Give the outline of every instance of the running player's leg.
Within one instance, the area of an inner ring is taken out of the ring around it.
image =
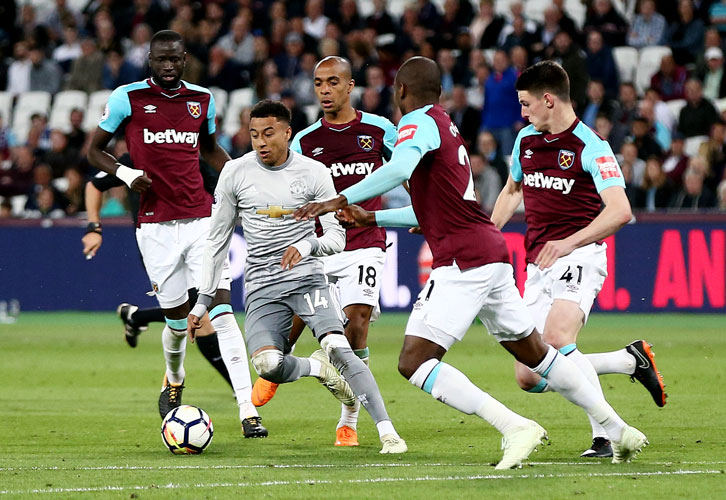
[[[514,412],[477,386],[463,373],[453,366],[442,361],[443,356],[454,343],[462,339],[480,310],[489,287],[486,274],[473,275],[484,268],[479,268],[463,273],[454,265],[435,269],[417,299],[407,325],[404,342],[399,359],[399,372],[413,384],[438,400],[466,414],[474,414],[491,424],[502,434],[506,442],[505,455],[497,468],[508,468],[518,466],[546,436],[545,431],[534,422]],[[526,321],[529,316],[525,313],[519,320],[525,322],[521,329],[532,328]],[[516,444],[517,452],[512,454],[511,444]],[[522,435],[525,442],[521,448]]]

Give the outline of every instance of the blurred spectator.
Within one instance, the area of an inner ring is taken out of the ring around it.
[[[639,49],[648,46],[660,45],[665,34],[667,25],[665,17],[656,11],[656,2],[653,0],[641,0],[639,8],[639,12],[635,17],[627,35],[627,44]]]
[[[293,137],[300,131],[308,126],[308,121],[306,113],[297,105],[293,91],[287,90],[283,90],[280,95],[280,99],[291,112],[291,119],[290,126],[292,129],[292,133]]]
[[[68,25],[63,28],[62,35],[63,43],[59,45],[54,49],[52,57],[55,62],[60,66],[64,73],[70,71],[71,65],[74,60],[81,56],[82,52],[79,40],[78,29],[73,25]]]
[[[365,84],[365,74],[366,68],[374,63],[374,61],[371,55],[372,51],[371,46],[364,40],[360,38],[356,38],[349,44],[349,56],[351,67],[352,78],[356,81],[357,85],[364,86]]]
[[[704,161],[698,157],[693,157],[688,168],[685,173],[683,187],[674,195],[670,205],[672,208],[695,211],[705,208],[715,208],[717,204],[716,196],[704,183],[705,176],[701,169],[698,165],[698,161]]]
[[[697,74],[701,73],[705,73],[708,69],[705,53],[711,48],[717,48],[721,50],[723,54],[726,50],[726,45],[722,39],[720,33],[714,28],[709,28],[705,30],[704,41],[704,45],[702,51],[698,56],[696,60],[696,67],[695,71]]]
[[[467,90],[467,100],[471,106],[481,110],[483,107],[485,95],[485,87],[490,75],[490,69],[484,61],[476,65],[472,85]]]
[[[719,32],[726,33],[726,1],[722,0],[716,0],[711,2],[708,12],[708,20],[710,25],[716,27]]]
[[[655,122],[663,124],[667,128],[668,132],[672,134],[675,124],[675,117],[670,108],[666,103],[661,100],[660,92],[652,88],[647,88],[643,99],[651,102],[653,110]]]
[[[84,109],[76,108],[71,111],[69,118],[70,126],[70,130],[66,135],[67,146],[74,156],[85,156],[83,149],[86,139],[86,133],[82,127],[85,114]]]
[[[462,137],[470,150],[475,141],[480,126],[481,112],[468,104],[465,87],[458,85],[453,88],[452,95],[451,104],[448,110],[449,114],[456,125]]]
[[[277,65],[278,76],[287,79],[292,79],[300,70],[300,58],[303,52],[304,45],[302,36],[297,33],[293,32],[287,35],[285,39],[285,51],[274,58]]]
[[[556,35],[559,31],[568,31],[573,39],[575,39],[575,32],[571,32],[563,28],[560,24],[563,18],[562,11],[554,4],[547,7],[544,11],[544,22],[541,28],[538,32],[538,39],[532,44],[527,46],[536,57],[542,57],[547,49],[552,43]]]
[[[587,83],[589,79],[584,53],[574,44],[570,35],[565,32],[559,32],[554,39],[553,50],[549,58],[561,64],[569,76],[570,82],[570,96],[576,111],[580,111],[585,104]]]
[[[30,90],[30,76],[32,65],[29,55],[29,48],[27,42],[23,41],[19,41],[14,44],[13,51],[13,62],[9,65],[8,72],[8,79],[7,92],[13,95],[17,95],[26,92]]]
[[[128,195],[128,189],[124,186],[118,186],[108,190],[104,195],[104,201],[99,214],[100,218],[121,217],[127,214],[126,202]]]
[[[617,110],[617,104],[606,97],[605,88],[602,81],[593,78],[588,84],[587,95],[587,103],[581,113],[581,118],[584,123],[591,128],[595,128],[596,117],[601,114],[606,115],[611,121]]]
[[[249,130],[250,120],[250,108],[245,108],[240,113],[240,123],[239,128],[232,138],[232,150],[229,155],[233,158],[241,156],[251,151],[252,151],[251,139]]]
[[[560,30],[569,33],[575,43],[579,44],[582,43],[582,37],[577,25],[573,18],[568,15],[564,0],[552,0],[552,4],[557,10],[559,15],[558,18],[558,23]],[[547,22],[546,15],[547,15],[545,10],[545,25]]]
[[[148,63],[148,56],[150,48],[150,41],[153,34],[149,25],[144,23],[140,23],[135,25],[132,31],[130,39],[125,39],[123,43],[125,54],[125,59],[141,72],[146,70]]]
[[[625,132],[620,123],[614,122],[607,114],[601,113],[596,117],[594,130],[603,138],[608,141],[612,150],[615,151],[620,151],[625,139]]]
[[[50,9],[45,16],[43,23],[50,31],[51,36],[57,40],[62,36],[65,27],[70,26],[81,26],[83,20],[79,11],[68,5],[67,0],[55,0],[55,8]]]
[[[500,15],[496,14],[494,7],[494,0],[481,0],[479,3],[479,13],[470,24],[469,28],[474,46],[483,49],[487,49],[494,48],[498,41],[500,33],[506,22],[505,18]]]
[[[94,40],[89,38],[85,38],[81,42],[82,55],[73,61],[68,79],[65,86],[68,90],[82,90],[90,94],[95,91],[102,89],[102,74],[105,61],[102,53],[98,49]]]
[[[502,187],[500,177],[493,167],[480,155],[476,154],[470,156],[470,161],[473,179],[478,202],[482,208],[487,214],[491,214],[495,203]]]
[[[13,217],[12,208],[12,202],[8,199],[3,199],[0,203],[0,219],[5,219]]]
[[[27,194],[28,198],[25,205],[26,217],[34,217],[49,216],[49,213],[57,209],[64,210],[67,202],[61,193],[52,185],[53,175],[51,167],[43,163],[39,163],[33,170],[33,182]],[[45,191],[50,190],[52,195],[49,197]],[[41,214],[35,214],[38,210]]]
[[[641,186],[643,181],[645,169],[645,161],[638,157],[638,148],[633,142],[625,142],[620,149],[620,156],[618,159],[622,169],[624,165],[630,169],[632,177],[632,184],[636,186]]]
[[[650,124],[647,118],[639,116],[633,120],[632,129],[633,142],[637,148],[638,152],[637,154],[640,159],[645,160],[652,156],[662,156],[662,150],[655,138]]]
[[[705,183],[709,189],[715,192],[718,185],[724,178],[724,170],[726,166],[726,123],[719,118],[711,127],[708,141],[701,144],[698,150],[697,155],[705,159],[707,168],[706,172]]]
[[[638,96],[634,85],[630,82],[625,82],[620,84],[619,97],[620,108],[617,117],[617,121],[627,130],[629,130],[631,126],[633,118],[638,115]]]
[[[44,91],[54,95],[60,88],[61,84],[62,72],[59,66],[52,60],[47,59],[42,48],[35,46],[30,49],[29,56],[31,62],[30,79],[30,91]]]
[[[395,23],[392,17],[387,11],[387,0],[373,0],[374,7],[374,11],[366,20],[367,26],[374,29],[379,34],[395,33],[397,31]]]
[[[317,62],[317,58],[315,54],[311,53],[304,53],[301,58],[300,67],[300,72],[293,78],[289,87],[294,94],[296,102],[302,106],[314,104],[318,102],[316,97],[314,83],[314,69]]]
[[[474,14],[472,5],[469,0],[444,0],[443,7],[443,11],[437,31],[438,41],[438,47],[452,49],[456,48],[457,43],[456,39],[462,28],[467,28]]]
[[[430,35],[434,34],[438,31],[441,21],[441,16],[436,5],[430,0],[416,0],[416,7],[418,11],[418,23],[427,30]]]
[[[38,192],[31,195],[26,203],[25,210],[22,217],[35,219],[38,218],[58,219],[64,217],[65,213],[62,204],[59,200],[60,194],[48,186],[40,187]]]
[[[526,48],[521,46],[514,46],[509,52],[510,60],[511,64],[516,71],[518,75],[526,69],[529,65],[529,55]]]
[[[50,149],[41,155],[39,160],[51,167],[53,173],[53,177],[57,178],[62,176],[67,168],[73,166],[77,166],[80,157],[75,156],[73,151],[67,147],[67,139],[65,135],[62,131],[55,129],[50,132]]]
[[[670,144],[672,131],[668,129],[665,123],[658,121],[655,114],[653,101],[644,98],[640,103],[639,108],[640,116],[647,121],[649,127],[655,140],[660,147],[662,151],[666,151],[670,148]]]
[[[717,192],[717,199],[718,207],[720,211],[726,211],[726,179],[718,185]]]
[[[619,81],[619,72],[611,48],[604,45],[601,33],[596,31],[591,31],[587,37],[586,65],[589,76],[592,79],[600,80],[603,84],[605,93],[608,99],[612,99],[616,97]]]
[[[713,101],[726,96],[726,78],[724,78],[724,58],[722,50],[716,47],[710,47],[705,53],[706,67],[698,72],[697,76],[703,85],[703,93],[704,97]]]
[[[664,101],[684,98],[685,84],[688,74],[685,68],[676,64],[674,57],[671,55],[666,55],[662,58],[659,70],[651,77],[650,87],[656,90]]]
[[[500,46],[501,49],[509,52],[513,46],[523,46],[528,47],[537,43],[540,38],[539,35],[538,30],[529,31],[527,28],[525,18],[520,15],[513,18],[511,28],[505,37],[503,42]]]
[[[613,7],[610,0],[594,0],[586,16],[583,28],[584,32],[597,31],[601,33],[605,43],[611,47],[615,47],[625,45],[625,40],[628,29],[628,24]]]
[[[48,125],[48,120],[46,115],[42,113],[35,113],[31,115],[31,124],[27,139],[27,145],[33,149],[35,155],[41,155],[51,149],[51,131]]]
[[[71,167],[65,170],[64,175],[66,187],[64,196],[67,201],[67,205],[65,209],[67,215],[74,215],[85,211],[85,180],[80,171],[76,167]]]
[[[11,128],[5,125],[1,113],[0,116],[0,163],[4,162],[10,158],[10,154],[11,148],[13,148],[17,145],[17,141],[14,133]]]
[[[462,83],[455,80],[453,72],[456,60],[450,49],[441,49],[438,53],[437,61],[441,74],[441,81],[442,93],[446,96],[450,96],[456,83]]]
[[[138,67],[135,66],[128,61],[124,59],[122,53],[115,49],[111,49],[107,54],[105,63],[102,72],[102,79],[103,87],[110,90],[113,90],[120,86],[137,81],[142,77]]]
[[[343,33],[349,33],[363,28],[363,22],[359,14],[356,0],[341,0],[339,10],[339,15],[335,22]]]
[[[0,196],[8,197],[18,195],[25,195],[29,191],[33,181],[33,170],[35,163],[35,158],[33,154],[32,149],[26,146],[19,146],[12,149],[11,154],[12,162],[8,168],[4,164],[0,169]]]
[[[509,175],[509,171],[507,163],[504,159],[504,154],[499,147],[495,137],[489,132],[484,131],[478,134],[476,141],[476,154],[480,155],[488,165],[490,165],[496,172],[502,186],[505,184]]]
[[[685,143],[684,136],[676,131],[672,136],[670,149],[667,153],[662,165],[663,171],[669,178],[675,187],[680,187],[683,182],[683,176],[688,166],[689,158],[685,153],[684,149]]]
[[[704,26],[704,22],[700,19],[694,16],[694,8],[691,0],[679,0],[678,5],[679,20],[670,25],[664,38],[664,44],[671,47],[676,63],[680,65],[687,65],[695,62],[698,55],[702,50],[703,46]]]
[[[378,106],[374,109],[368,109],[367,111],[383,116],[388,117],[390,114],[392,93],[391,88],[386,85],[383,69],[380,66],[372,65],[366,69],[366,87],[371,89],[377,93],[379,97]]]
[[[703,98],[702,87],[700,81],[696,79],[690,79],[686,82],[685,91],[685,96],[687,103],[680,111],[678,122],[678,131],[682,133],[686,138],[703,135],[708,135],[712,124],[716,122],[719,118],[719,114],[711,102]]]
[[[249,16],[240,15],[232,19],[230,32],[220,38],[216,45],[224,50],[230,58],[240,65],[249,66],[254,62],[254,37],[250,32],[250,21]]]
[[[674,186],[672,182],[663,171],[660,158],[656,156],[651,156],[646,161],[646,167],[641,192],[633,208],[640,208],[644,209],[648,212],[653,212],[659,209],[664,209],[668,207],[674,192]]]
[[[510,155],[514,142],[515,136],[515,126],[522,123],[520,106],[515,86],[517,78],[515,70],[511,67],[507,53],[501,50],[496,50],[493,60],[493,68],[485,86],[485,99],[482,111],[481,129],[492,133],[503,151]]]
[[[112,50],[122,51],[117,35],[117,31],[113,21],[110,17],[106,19],[106,16],[99,17],[95,20],[96,30],[96,40],[98,48],[101,52],[106,53]]]
[[[248,81],[243,75],[242,66],[229,57],[228,53],[219,46],[213,46],[209,51],[209,61],[207,69],[207,76],[205,83],[205,87],[218,87],[230,92],[247,85]]]
[[[319,39],[323,37],[325,33],[325,28],[330,21],[330,19],[324,15],[324,8],[323,0],[306,0],[305,12],[306,16],[303,20],[303,24],[305,33],[314,38]]]
[[[165,6],[167,2],[162,2],[154,0],[133,0],[133,5],[128,5],[124,11],[119,15],[115,16],[120,36],[127,37],[131,34],[136,25],[143,23],[149,25],[154,32],[167,28],[169,19],[167,10]]]

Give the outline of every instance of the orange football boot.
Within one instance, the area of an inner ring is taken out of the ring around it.
[[[255,382],[252,389],[252,402],[255,407],[261,407],[270,401],[274,396],[279,385],[262,378],[260,376]]]
[[[335,446],[358,446],[359,444],[356,430],[348,426],[342,426],[336,430],[336,437]]]

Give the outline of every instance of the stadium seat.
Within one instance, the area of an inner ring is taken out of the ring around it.
[[[88,99],[88,95],[84,91],[76,90],[59,91],[55,96],[49,120],[49,127],[52,129],[59,129],[66,133],[70,131],[70,114],[73,109],[78,108],[85,110]]]
[[[635,77],[637,66],[638,68],[638,51],[636,48],[627,46],[622,46],[613,48],[613,55],[619,72],[620,82],[633,82]]]
[[[51,101],[51,93],[43,91],[30,91],[19,94],[14,108],[12,125],[16,138],[19,142],[25,142],[30,128],[30,119],[33,114],[37,113],[41,113],[47,116],[49,113]]]
[[[7,92],[0,92],[0,116],[2,119],[4,126],[9,126],[11,123],[11,118],[13,107],[13,95]]]
[[[702,143],[708,141],[709,137],[705,135],[695,136],[686,138],[684,146],[684,152],[689,156],[696,156],[700,147]]]
[[[640,49],[638,63],[635,80],[636,89],[641,96],[650,85],[652,76],[659,70],[662,58],[666,55],[672,54],[670,47],[662,46],[649,46]]]
[[[305,105],[303,109],[305,113],[307,118],[308,124],[311,124],[317,121],[320,108],[317,104],[313,104],[309,105]]]
[[[232,136],[236,133],[239,128],[240,122],[239,117],[241,112],[244,108],[248,108],[252,106],[254,96],[252,88],[243,88],[232,91],[229,95],[227,110],[225,111],[223,128],[225,133]]]
[[[719,112],[722,113],[726,110],[726,98],[720,98],[722,99],[717,99],[714,103]]]
[[[18,217],[22,215],[25,209],[26,204],[28,199],[28,195],[16,195],[9,198],[12,206],[11,210],[13,215]]]
[[[99,90],[92,93],[89,98],[88,104],[84,118],[83,129],[88,132],[94,130],[97,126],[103,113],[106,104],[111,93],[111,90]]]
[[[217,87],[211,87],[210,90],[214,98],[216,111],[217,116],[224,117],[228,101],[228,95],[227,91],[221,88]]]
[[[687,104],[686,99],[674,99],[666,102],[671,112],[676,119],[677,120],[680,114],[681,109]]]

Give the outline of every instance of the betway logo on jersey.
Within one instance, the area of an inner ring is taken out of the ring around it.
[[[370,175],[375,165],[373,162],[359,162],[342,164],[344,163],[333,163],[330,167],[333,178],[345,175],[363,175],[365,176]]]
[[[145,128],[143,131],[144,136],[143,139],[145,144],[189,144],[196,148],[198,142],[199,132],[181,132],[174,129],[166,129],[165,131],[157,132],[152,132]]]
[[[564,194],[569,194],[574,184],[575,179],[567,179],[545,175],[540,172],[536,172],[532,174],[523,174],[523,180],[524,184],[531,187],[549,189],[560,191]]]

